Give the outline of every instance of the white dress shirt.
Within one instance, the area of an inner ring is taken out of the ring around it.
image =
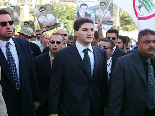
[[[112,62],[112,57],[110,57],[108,61],[107,59],[107,66],[108,78],[108,82],[109,82],[111,70]]]
[[[93,75],[94,65],[94,57],[93,50],[90,42],[90,45],[87,47],[89,49],[88,54],[90,58],[91,68],[91,77]],[[76,47],[83,61],[84,55],[85,53],[82,51],[87,48],[85,47],[82,45],[77,41],[76,42]]]
[[[12,54],[13,58],[14,58],[17,70],[18,78],[19,76],[19,60],[16,48],[15,44],[12,38],[10,38],[8,42],[10,42],[9,47],[10,47],[10,51]],[[6,46],[5,48],[7,41],[4,41],[0,40],[0,47],[7,61],[6,50]]]

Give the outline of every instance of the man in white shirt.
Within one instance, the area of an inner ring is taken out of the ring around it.
[[[106,21],[110,20],[111,22],[112,18],[110,13],[111,12],[106,9],[106,3],[104,2],[100,2],[100,10],[99,8],[96,12],[97,20],[101,20]]]
[[[50,26],[54,24],[55,23],[57,23],[57,21],[55,17],[51,14],[47,14],[46,12],[46,8],[42,6],[42,7],[39,8],[39,10],[41,14],[41,15],[38,19],[39,23],[42,24],[43,28],[45,26]]]

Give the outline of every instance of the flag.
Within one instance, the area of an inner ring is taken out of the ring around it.
[[[133,19],[139,31],[145,29],[150,29],[155,31],[155,0],[113,0],[113,3],[128,13]]]

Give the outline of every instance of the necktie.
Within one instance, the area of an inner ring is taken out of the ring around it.
[[[6,45],[6,51],[7,61],[10,67],[10,69],[12,73],[13,79],[15,83],[17,90],[20,90],[20,80],[17,74],[17,70],[14,58],[13,57],[11,52],[10,51],[10,50],[9,46],[10,42],[7,42]]]
[[[86,67],[87,73],[89,76],[90,78],[91,76],[91,69],[90,58],[88,54],[88,50],[90,49],[84,49],[83,52],[85,53],[84,56],[83,61]]]
[[[147,60],[148,64],[148,93],[146,106],[151,110],[155,107],[155,84],[154,71],[153,66],[151,64],[151,60],[149,59]]]

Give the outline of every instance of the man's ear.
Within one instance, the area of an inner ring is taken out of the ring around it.
[[[74,30],[74,36],[77,36],[77,32],[78,31]]]

